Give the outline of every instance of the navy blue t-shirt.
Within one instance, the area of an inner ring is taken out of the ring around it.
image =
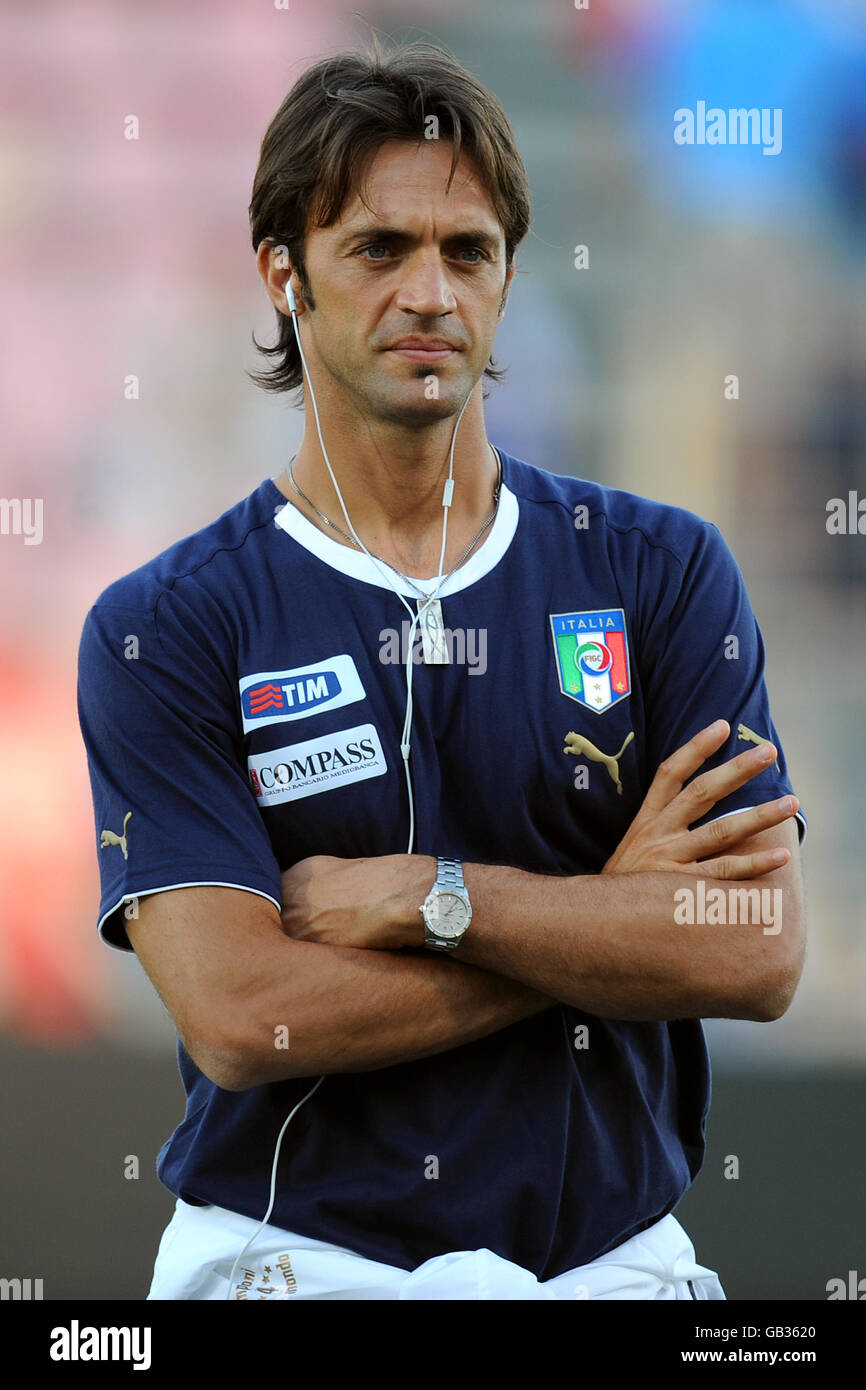
[[[128,950],[123,900],[184,886],[222,883],[280,902],[280,873],[308,855],[371,856],[407,852],[410,807],[399,746],[406,699],[407,612],[369,557],[322,534],[267,480],[219,519],[107,588],[86,617],[80,652],[79,707],[92,784],[102,891],[98,928],[108,944]],[[764,647],[738,568],[718,529],[685,510],[540,469],[504,454],[499,514],[486,540],[440,591],[449,664],[414,664],[411,771],[415,796],[416,852],[558,875],[596,874],[624,836],[661,762],[705,725],[724,717],[732,736],[707,767],[745,750],[749,733],[777,744],[779,762],[712,809],[706,820],[792,791],[764,685]],[[592,1260],[672,1211],[701,1166],[710,1089],[708,1057],[700,1021],[622,1022],[555,1005],[538,1015],[436,1056],[361,1073],[330,1074],[293,1119],[283,1140],[271,1223],[408,1270],[443,1252],[486,1247],[546,1280]],[[219,1205],[259,1220],[266,1211],[275,1141],[285,1118],[312,1085],[303,1077],[229,1093],[207,1080],[177,1041],[187,1115],[158,1155],[160,1180],[187,1202]],[[569,734],[588,739],[605,763],[587,753]]]

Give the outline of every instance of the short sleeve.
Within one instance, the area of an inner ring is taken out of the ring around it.
[[[647,744],[650,777],[664,760],[706,726],[721,718],[729,722],[732,731],[726,744],[698,770],[702,773],[727,761],[762,740],[769,740],[778,748],[778,761],[717,804],[697,825],[793,792],[784,750],[771,716],[764,675],[765,647],[737,562],[716,526],[693,519],[698,532],[672,556],[667,585],[651,615],[639,651],[647,721]],[[806,832],[806,818],[800,813],[797,818],[801,842]]]
[[[246,889],[280,905],[280,870],[242,763],[235,690],[213,647],[184,611],[163,600],[151,611],[99,602],[87,614],[79,650],[78,709],[90,775],[101,886],[98,930],[109,946],[131,950],[124,926],[128,901],[154,892],[205,884]]]

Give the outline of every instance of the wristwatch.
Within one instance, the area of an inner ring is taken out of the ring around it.
[[[453,950],[458,946],[470,924],[472,917],[471,903],[464,882],[461,861],[439,857],[437,861],[438,871],[433,887],[419,910],[425,925],[425,946],[439,950]]]

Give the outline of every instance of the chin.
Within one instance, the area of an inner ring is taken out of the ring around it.
[[[449,419],[458,414],[464,403],[467,393],[476,384],[450,382],[446,384],[440,383],[441,396],[428,400],[424,395],[424,377],[416,381],[414,390],[397,393],[384,393],[370,404],[375,412],[381,418],[410,427],[422,428],[435,421]]]

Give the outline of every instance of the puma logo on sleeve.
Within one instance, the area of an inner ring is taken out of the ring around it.
[[[771,741],[760,736],[743,724],[741,722],[738,726],[738,741],[748,741],[758,745]],[[776,771],[780,771],[778,761],[775,762]]]
[[[128,861],[128,855],[126,829],[128,823],[133,813],[129,811],[124,818],[123,825],[123,833],[120,835],[109,829],[102,829],[100,837],[100,849],[112,846],[119,846],[122,851],[124,859]]]

